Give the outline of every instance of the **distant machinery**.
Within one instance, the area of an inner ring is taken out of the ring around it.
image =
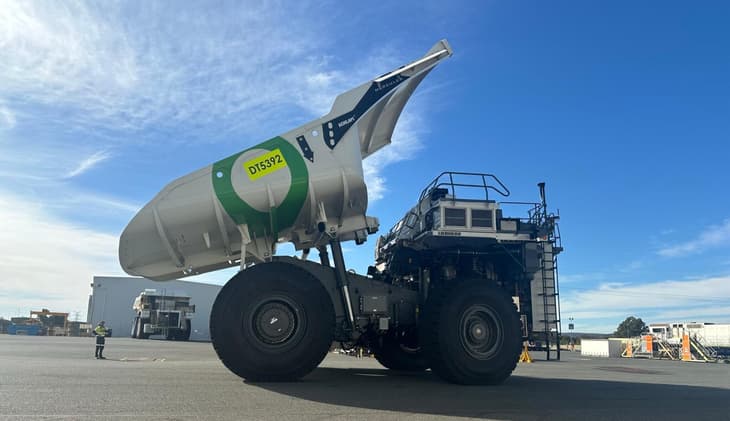
[[[152,335],[162,335],[169,340],[189,340],[191,331],[191,317],[195,310],[195,306],[190,304],[191,296],[160,293],[153,289],[147,289],[135,298],[132,308],[135,312],[135,318],[130,337],[140,339],[147,339]]]
[[[648,326],[647,332],[638,337],[601,339],[589,340],[585,339],[581,341],[581,354],[586,356],[607,357],[642,358],[650,358],[689,361],[712,362],[724,359],[730,359],[730,324],[702,323],[666,323],[652,324]]]
[[[69,332],[68,313],[58,312],[52,312],[47,309],[43,309],[40,311],[30,311],[30,317],[19,317],[11,318],[11,323],[8,327],[8,334],[39,336],[68,336]]]
[[[652,353],[658,352],[658,356],[674,359],[711,361],[721,358],[730,358],[730,324],[702,323],[693,322],[689,323],[672,323],[652,324],[648,326],[649,333],[643,342],[651,344],[648,351]]]
[[[706,323],[698,323],[694,322],[688,323],[683,323],[652,324],[648,325],[649,333],[655,337],[670,341],[680,341],[683,334],[687,334],[693,337],[700,339],[705,345],[715,347],[730,347],[730,324]]]
[[[17,335],[38,336],[42,334],[42,327],[37,319],[33,319],[29,317],[15,317],[11,318],[11,322],[7,329],[7,333],[13,335]]]

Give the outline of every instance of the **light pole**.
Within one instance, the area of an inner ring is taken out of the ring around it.
[[[569,334],[570,342],[569,347],[570,351],[574,351],[574,345],[575,341],[573,335],[574,325],[573,320],[574,322],[574,317],[569,317],[569,327],[568,325],[569,330]]]

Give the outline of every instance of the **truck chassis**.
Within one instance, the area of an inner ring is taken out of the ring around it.
[[[562,249],[557,245],[556,216],[547,214],[542,184],[542,203],[502,202],[530,207],[526,218],[503,218],[499,203],[489,199],[489,190],[508,196],[509,190],[493,175],[451,172],[442,174],[423,191],[416,206],[384,236],[378,240],[375,265],[363,276],[346,270],[340,242],[333,238],[329,243],[334,267],[326,247],[319,247],[320,263],[292,257],[272,257],[270,261],[253,265],[235,275],[221,290],[212,308],[210,327],[214,348],[225,365],[239,376],[255,381],[286,381],[305,376],[323,360],[334,340],[347,345],[369,347],[382,365],[393,370],[422,371],[429,368],[447,381],[463,384],[498,384],[508,377],[515,367],[524,341],[540,336],[540,329],[546,338],[557,326],[557,286],[553,283],[547,297],[532,292],[536,277],[554,281],[554,256]],[[481,189],[485,196],[481,199],[456,197],[458,188]],[[454,183],[456,176],[479,179],[479,183]]]

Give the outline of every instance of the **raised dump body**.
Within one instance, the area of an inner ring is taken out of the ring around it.
[[[276,243],[292,242],[298,250],[327,244],[330,239],[365,241],[367,235],[378,230],[378,219],[365,216],[368,202],[361,161],[389,143],[398,117],[413,91],[434,66],[453,52],[447,42],[443,40],[436,44],[421,58],[338,96],[328,114],[318,119],[221,160],[170,183],[134,217],[122,234],[119,247],[120,263],[127,273],[157,280],[167,280],[241,264],[264,261],[274,255]]]

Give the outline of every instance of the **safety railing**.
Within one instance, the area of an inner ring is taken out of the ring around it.
[[[449,194],[451,199],[458,200],[459,198],[464,199],[474,199],[474,197],[468,195],[462,196],[457,195],[457,188],[462,189],[469,189],[469,191],[474,191],[474,189],[481,189],[484,194],[483,200],[489,200],[489,190],[492,190],[504,197],[511,195],[509,190],[494,174],[461,172],[443,172],[432,181],[422,192],[419,198],[419,201],[431,194],[438,189],[446,189],[445,194]]]

